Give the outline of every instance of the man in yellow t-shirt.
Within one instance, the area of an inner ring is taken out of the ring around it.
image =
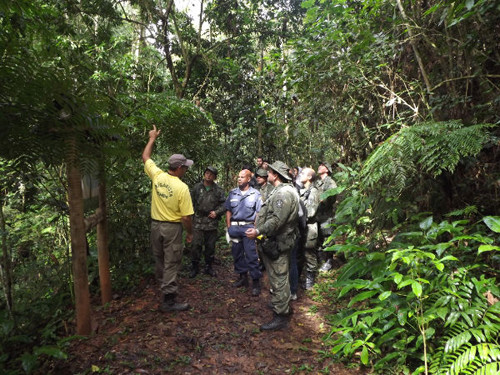
[[[153,129],[149,131],[149,140],[143,151],[142,157],[146,173],[152,181],[151,226],[151,243],[155,260],[155,274],[160,284],[160,289],[163,294],[163,299],[160,306],[160,311],[164,312],[175,311],[183,311],[189,308],[189,304],[176,302],[176,297],[178,293],[178,285],[177,278],[181,265],[183,248],[182,237],[183,226],[186,231],[186,242],[190,243],[192,239],[192,225],[191,216],[194,212],[189,189],[187,185],[179,179],[184,175],[193,162],[180,154],[174,154],[168,160],[168,171],[164,172],[150,159],[154,143],[160,132],[153,124]]]

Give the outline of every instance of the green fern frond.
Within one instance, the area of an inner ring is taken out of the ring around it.
[[[447,319],[456,322],[447,328],[446,334],[443,338],[443,345],[438,347],[431,363],[430,369],[431,373],[442,375],[443,374],[463,374],[482,373],[477,371],[481,370],[490,363],[500,360],[500,326],[498,310],[500,303],[491,306],[487,304],[487,301],[476,298],[471,301],[471,307],[459,313],[453,311]],[[475,322],[471,328],[471,321],[481,316],[482,324],[477,325]],[[475,318],[465,319],[465,316],[474,312]],[[492,322],[489,318],[493,318]]]
[[[458,348],[465,344],[469,342],[472,336],[470,332],[468,331],[463,331],[465,332],[461,332],[455,336],[451,337],[445,344],[444,349],[445,353],[455,352]]]
[[[464,345],[454,353],[446,356],[444,359],[447,363],[438,369],[434,366],[431,366],[430,371],[435,374],[442,375],[457,375],[469,373],[481,373],[481,369],[485,369],[489,364],[497,362],[500,360],[500,347],[498,344],[484,343],[474,345],[469,343]]]
[[[492,139],[489,130],[492,124],[482,124],[465,126],[458,120],[442,122],[428,122],[408,127],[403,127],[379,146],[367,159],[361,172],[361,179],[363,187],[373,189],[379,186],[388,189],[392,194],[399,196],[404,190],[412,185],[419,172],[424,172],[434,177],[438,176],[445,171],[453,172],[461,159],[465,157],[477,155],[485,145]]]
[[[472,375],[496,375],[500,374],[500,361],[495,361],[497,362],[488,363],[483,366],[475,371]]]

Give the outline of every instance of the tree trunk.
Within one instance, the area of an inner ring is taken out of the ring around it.
[[[76,163],[77,152],[75,147],[70,147],[67,163],[68,195],[72,256],[72,260],[74,284],[76,317],[76,333],[80,335],[89,335],[91,331],[90,295],[88,281],[86,235],[84,221],[84,211],[81,180],[81,174]]]
[[[0,224],[1,238],[2,256],[0,266],[0,274],[5,298],[8,311],[10,317],[13,318],[13,308],[12,285],[12,265],[11,256],[7,242],[7,236],[6,225],[4,216],[3,211],[3,202],[4,201],[0,200]]]
[[[99,187],[99,208],[102,214],[102,218],[97,225],[97,238],[98,260],[100,283],[101,297],[101,301],[103,305],[111,301],[112,297],[111,281],[110,274],[109,261],[108,238],[106,203],[106,186],[104,177],[104,173],[101,173]]]
[[[399,9],[403,19],[406,23],[410,42],[412,48],[425,84],[428,94],[432,94],[432,88],[424,65],[419,51],[417,47],[416,40],[414,35],[412,26],[411,26],[403,6],[400,0],[396,0]]]

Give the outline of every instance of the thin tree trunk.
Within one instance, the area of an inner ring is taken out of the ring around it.
[[[112,293],[110,273],[109,262],[108,237],[106,202],[106,186],[104,177],[104,173],[101,173],[99,187],[99,208],[102,214],[102,218],[97,225],[97,238],[98,260],[100,283],[101,297],[101,301],[103,305],[111,301],[112,297]]]
[[[89,335],[91,331],[90,295],[88,281],[86,235],[84,221],[84,211],[81,181],[81,174],[76,163],[77,154],[74,139],[70,142],[70,146],[67,162],[68,194],[72,256],[75,299],[76,319],[76,333],[80,335]]]
[[[261,117],[259,113],[257,113],[257,140],[258,156],[263,157],[263,123],[262,125]],[[259,43],[260,50],[259,73],[260,76],[263,77],[264,61],[264,47],[262,42]],[[260,80],[258,88],[259,90],[259,102],[261,102],[262,94],[262,80]]]
[[[408,18],[402,5],[401,0],[396,0],[403,19],[407,26],[408,32],[410,39],[410,43],[414,52],[417,62],[425,84],[427,89],[428,94],[431,94],[432,87],[429,80],[420,54],[415,42],[415,38],[413,32],[413,30],[408,20]]]
[[[3,212],[3,202],[4,201],[0,200],[0,229],[2,234],[1,236],[2,258],[0,265],[0,274],[5,298],[8,311],[10,317],[13,318],[13,307],[12,284],[12,265],[11,256],[7,242],[7,236],[5,218]]]

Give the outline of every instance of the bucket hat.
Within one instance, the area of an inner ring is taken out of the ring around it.
[[[287,181],[291,181],[292,179],[289,175],[288,171],[289,167],[283,162],[278,160],[273,163],[268,165],[268,167],[272,169],[273,171],[277,173]]]

